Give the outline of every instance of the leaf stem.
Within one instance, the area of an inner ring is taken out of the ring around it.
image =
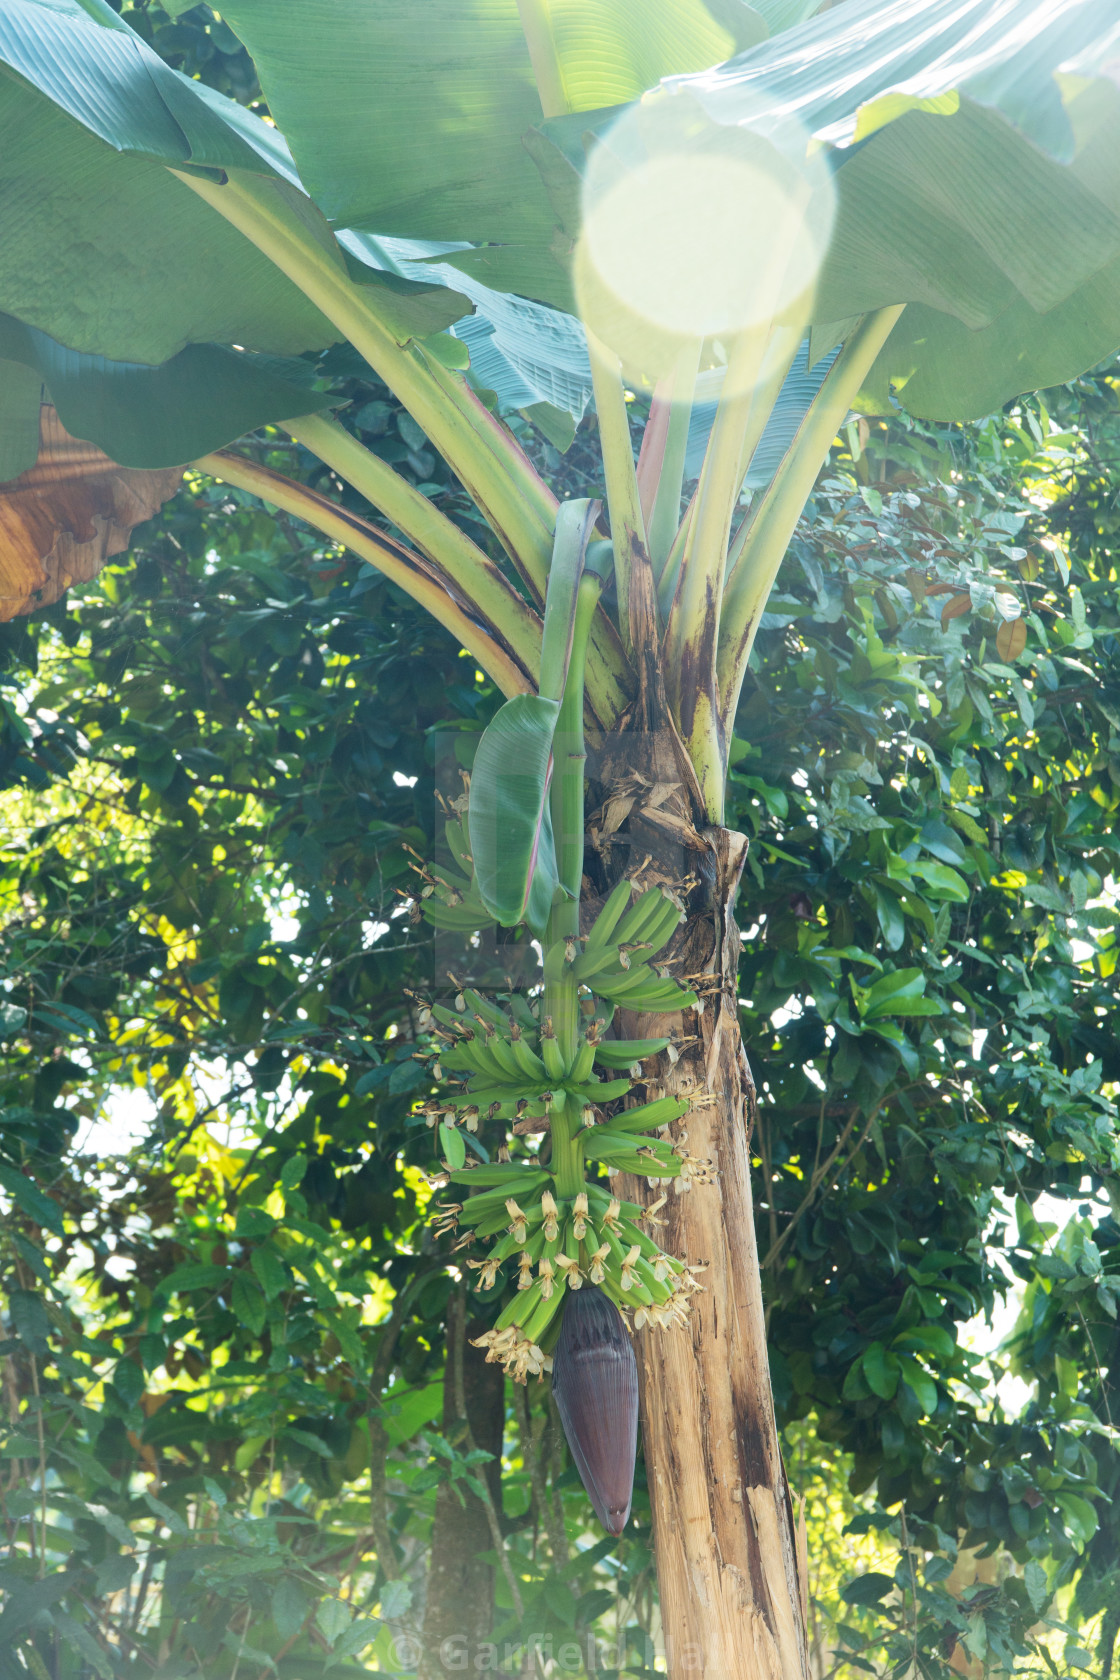
[[[649,566],[645,526],[641,507],[620,362],[618,357],[588,331],[587,336],[615,561],[619,623],[624,648],[629,655],[642,643],[641,612],[635,595],[640,588],[639,571]]]
[[[724,390],[719,402],[700,477],[696,499],[665,634],[666,663],[673,689],[669,696],[701,787],[706,811],[713,822],[723,821],[725,757],[716,674],[716,661],[727,550],[733,514],[742,479],[742,463],[759,373],[768,340],[770,322],[739,335],[729,359]]]
[[[199,458],[193,465],[198,470],[247,491],[301,519],[376,567],[445,625],[507,697],[534,691],[534,680],[517,653],[491,634],[459,605],[436,568],[392,538],[318,493],[248,458],[222,451]]]
[[[571,932],[578,932],[578,904],[583,872],[584,838],[584,769],[586,757],[583,726],[584,672],[589,632],[601,589],[601,579],[593,573],[585,573],[579,582],[571,659],[554,741],[554,768],[551,797],[559,882],[575,904],[576,912]]]
[[[381,458],[363,446],[335,420],[317,415],[286,422],[283,429],[354,487],[404,533],[411,543],[437,564],[470,605],[478,609],[509,646],[516,649],[520,661],[535,681],[540,675],[541,620],[507,578],[464,532]]]
[[[233,170],[224,184],[174,170],[170,171],[262,250],[325,315],[404,404],[463,484],[538,597],[543,598],[557,502],[515,440],[458,375],[396,338],[379,316],[366,291],[350,279],[341,257],[318,240],[304,215],[272,184]]]
[[[565,86],[562,64],[558,53],[552,24],[550,0],[518,0],[518,9],[540,99],[543,114],[546,119],[568,113],[572,108]]]
[[[681,521],[680,507],[689,430],[700,349],[699,342],[691,342],[683,348],[672,371],[658,386],[651,409],[650,424],[654,423],[654,407],[660,405],[666,409],[664,446],[653,497],[646,518],[651,562],[657,575],[663,572]],[[643,509],[646,504],[643,485]]]
[[[585,572],[579,582],[568,674],[554,741],[554,769],[550,798],[560,889],[547,928],[544,1012],[551,1018],[561,1056],[570,1067],[579,1042],[578,986],[561,952],[566,940],[578,937],[584,846],[584,675],[589,635],[601,589],[601,579],[595,572]],[[582,1154],[579,1144],[580,1119],[573,1100],[557,1092],[550,1120],[553,1170],[559,1195],[570,1197],[578,1192],[584,1181]]]
[[[308,201],[297,199],[295,208],[265,181],[233,171],[224,185],[175,170],[171,171],[273,260],[365,358],[378,375],[399,398],[462,483],[498,537],[537,604],[544,600],[557,501],[513,437],[460,377],[412,344],[402,345],[379,316],[367,290],[348,279],[339,250],[328,250],[299,212],[317,213]],[[612,624],[601,617],[591,634],[595,655],[587,674],[588,700],[601,727],[611,729],[631,698],[632,678]]]

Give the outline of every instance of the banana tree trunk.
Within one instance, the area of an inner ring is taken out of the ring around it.
[[[681,1015],[628,1017],[620,1029],[624,1036],[676,1036],[683,1045],[675,1066],[662,1056],[657,1077],[668,1092],[690,1095],[692,1109],[673,1131],[687,1130],[689,1154],[705,1163],[686,1192],[670,1191],[659,1237],[667,1251],[704,1266],[687,1329],[646,1328],[638,1333],[643,1448],[651,1500],[668,1673],[675,1680],[703,1675],[715,1680],[810,1680],[796,1525],[778,1442],[770,1384],[749,1169],[749,1136],[755,1093],[738,1026],[737,979],[739,940],[733,909],[747,848],[744,836],[724,829],[693,827],[686,806],[686,773],[666,795],[671,773],[663,737],[661,749],[628,738],[601,772],[600,827],[591,819],[592,836],[610,873],[611,842],[628,841],[630,868],[640,863],[642,887],[659,880],[685,895],[688,917],[671,952],[676,977],[687,977],[704,1005]],[[628,1176],[618,1181],[626,1198],[649,1205],[664,1191]],[[630,811],[611,836],[612,823],[627,802]],[[669,742],[679,766],[679,745]]]

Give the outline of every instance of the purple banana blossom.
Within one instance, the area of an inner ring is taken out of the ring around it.
[[[604,1292],[593,1286],[567,1294],[560,1336],[553,1354],[552,1389],[569,1446],[592,1505],[606,1531],[621,1535],[629,1516],[632,1498],[638,1419],[638,1381],[635,1355],[619,1311]]]

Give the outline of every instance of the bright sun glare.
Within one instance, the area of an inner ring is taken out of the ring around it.
[[[746,125],[724,126],[712,122],[690,98],[667,90],[629,109],[591,151],[583,193],[583,229],[575,264],[581,311],[591,327],[636,372],[656,377],[682,339],[720,340],[726,348],[736,336],[776,318],[799,327],[807,321],[816,279],[832,226],[833,188],[822,154],[812,151],[804,131],[786,127],[763,138]]]

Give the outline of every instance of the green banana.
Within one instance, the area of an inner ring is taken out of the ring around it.
[[[523,1032],[527,1032],[535,1036],[539,1028],[539,1023],[527,999],[515,992],[510,998],[510,1004],[511,1018],[516,1018]]]
[[[457,864],[468,878],[473,878],[473,859],[470,854],[467,835],[461,822],[452,820],[446,823],[444,831],[448,846]]]
[[[612,1068],[627,1067],[665,1049],[670,1041],[667,1037],[641,1040],[602,1040],[595,1048],[595,1061],[605,1067]]]
[[[509,1020],[502,1009],[473,989],[465,988],[462,995],[469,1011],[489,1022],[491,1026],[497,1029],[507,1036],[509,1031]]]
[[[648,1305],[653,1304],[653,1296],[637,1269],[638,1256],[625,1270],[629,1272],[630,1282],[628,1288],[623,1289],[621,1278],[628,1251],[615,1233],[606,1228],[602,1233],[602,1238],[611,1251],[612,1267],[609,1276],[612,1284],[620,1291],[619,1298],[624,1302]]]
[[[577,1086],[573,1071],[573,1077],[565,1083],[568,1090],[583,1101],[601,1104],[614,1101],[628,1093],[633,1087],[633,1082],[628,1078],[603,1081],[588,1079]]]
[[[482,1239],[495,1235],[502,1230],[508,1232],[510,1221],[510,1217],[503,1204],[497,1208],[489,1212],[482,1218],[478,1219],[474,1226],[475,1234]],[[518,1248],[522,1245],[515,1244],[514,1248]],[[466,1223],[460,1218],[460,1224]]]
[[[600,977],[629,971],[621,967],[617,946],[612,945],[594,950],[587,950],[571,964],[571,974],[578,983],[588,985],[594,990],[596,980]]]
[[[588,1135],[584,1147],[585,1158],[597,1160],[612,1170],[625,1170],[638,1176],[657,1177],[675,1177],[679,1175],[680,1163],[674,1157],[671,1162],[660,1157],[639,1154],[637,1148],[626,1139],[603,1136],[607,1128],[598,1128]]]
[[[539,1299],[539,1304],[535,1304],[529,1316],[520,1320],[523,1331],[530,1341],[538,1344],[552,1320],[563,1304],[565,1286],[562,1280],[557,1279],[554,1284],[553,1291],[549,1300]]]
[[[541,1044],[541,1054],[548,1078],[558,1084],[566,1078],[568,1070],[565,1060],[554,1033],[544,1034],[542,1031]]]
[[[602,1124],[600,1130],[626,1134],[639,1133],[656,1129],[677,1120],[687,1113],[689,1105],[687,1099],[667,1096],[637,1106],[614,1115]]]
[[[595,1056],[595,1046],[585,1038],[581,1040],[574,1059],[567,1082],[572,1090],[582,1086],[592,1075]]]
[[[511,1041],[503,1037],[501,1033],[496,1032],[486,1045],[487,1051],[505,1071],[506,1081],[520,1089],[524,1086],[525,1075]]]
[[[585,951],[597,951],[609,944],[612,935],[630,903],[631,883],[624,879],[619,882],[605,901],[585,940]]]
[[[498,1162],[467,1168],[456,1169],[448,1174],[449,1181],[471,1187],[480,1186],[499,1188],[510,1185],[505,1194],[514,1194],[513,1186],[524,1189],[523,1180],[532,1180],[534,1185],[541,1185],[551,1178],[551,1174],[541,1168],[526,1162]]]
[[[626,970],[617,970],[610,974],[604,973],[601,978],[593,983],[598,994],[608,999],[621,1001],[632,991],[638,990],[652,982],[655,978],[647,963],[642,962]]]
[[[611,984],[602,994],[633,1012],[677,1013],[696,1004],[696,995],[675,981],[663,979],[646,968],[641,977],[624,986]]]
[[[659,1258],[667,1258],[655,1240],[630,1220],[622,1220],[620,1228],[621,1232],[620,1241],[628,1245],[637,1245],[645,1259],[653,1261]],[[496,1249],[491,1252],[496,1254]]]
[[[656,954],[669,940],[681,921],[681,914],[674,901],[666,899],[664,910],[651,922],[644,935],[644,940],[648,945],[651,956]]]
[[[522,1079],[519,1069],[511,1076],[490,1046],[477,1038],[464,1042],[459,1048],[460,1054],[468,1066],[490,1084],[518,1089]]]
[[[488,915],[480,901],[476,907],[465,904],[450,906],[433,897],[422,901],[421,910],[426,920],[442,931],[469,933],[477,931],[483,927],[494,925],[494,919]]]
[[[510,1046],[511,1052],[519,1068],[522,1079],[531,1081],[537,1089],[548,1086],[548,1074],[544,1063],[527,1042],[523,1035],[512,1038]]]
[[[459,1216],[458,1223],[466,1227],[474,1226],[500,1213],[503,1217],[503,1225],[509,1225],[509,1217],[506,1211],[506,1201],[515,1200],[520,1206],[527,1201],[530,1205],[529,1214],[534,1195],[542,1187],[538,1184],[526,1183],[469,1197]]]
[[[615,929],[615,942],[620,945],[629,944],[646,939],[648,935],[647,929],[662,915],[664,906],[668,902],[660,887],[653,887],[642,893]]]
[[[655,1302],[661,1304],[671,1298],[675,1291],[667,1279],[658,1279],[648,1260],[644,1256],[638,1258],[633,1268],[635,1275]]]
[[[589,1202],[597,1208],[604,1210],[608,1208],[611,1202],[617,1200],[605,1184],[599,1181],[590,1181],[584,1186]],[[645,1216],[646,1210],[640,1205],[622,1201],[618,1203],[619,1212],[617,1217],[621,1220],[634,1221]],[[601,1220],[603,1216],[601,1211],[594,1216]]]
[[[527,1291],[515,1293],[496,1321],[494,1328],[499,1331],[513,1325],[524,1326],[527,1319],[541,1302],[541,1282],[537,1279]]]

